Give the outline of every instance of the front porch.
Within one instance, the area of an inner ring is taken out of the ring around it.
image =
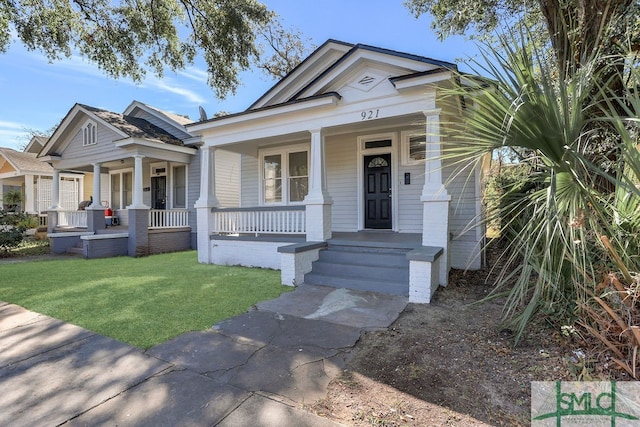
[[[300,233],[257,233],[252,229],[241,233],[211,234],[209,244],[211,263],[216,264],[271,268],[281,270],[281,281],[283,285],[296,286],[303,284],[313,284],[398,295],[409,296],[410,301],[428,303],[439,285],[439,266],[443,248],[422,245],[422,236],[418,233],[401,233],[385,231],[335,232],[324,242],[308,242],[305,235]],[[271,223],[279,222],[272,219]]]
[[[191,249],[191,228],[188,221],[188,209],[159,210],[155,209],[124,209],[112,212],[103,208],[72,211],[53,210],[49,212],[49,223],[57,225],[49,227],[48,233],[52,253],[77,253],[87,258],[97,258],[113,256],[138,256]]]

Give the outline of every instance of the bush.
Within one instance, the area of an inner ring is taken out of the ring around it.
[[[0,252],[6,254],[9,250],[18,246],[22,241],[24,236],[24,232],[27,228],[26,224],[28,224],[30,220],[29,216],[23,213],[10,213],[0,209]]]

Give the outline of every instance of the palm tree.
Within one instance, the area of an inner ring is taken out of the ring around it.
[[[483,94],[475,99],[473,108],[469,108],[465,127],[451,137],[445,146],[443,155],[457,164],[460,174],[496,150],[509,148],[520,154],[520,162],[529,166],[530,172],[525,180],[513,183],[500,197],[498,214],[502,220],[502,231],[508,243],[504,254],[505,266],[500,275],[493,295],[507,295],[504,316],[515,325],[517,341],[534,314],[542,311],[562,324],[567,324],[575,318],[578,306],[595,293],[598,279],[611,266],[600,239],[604,235],[623,253],[629,239],[620,232],[619,222],[620,198],[608,193],[600,183],[608,181],[618,194],[640,195],[634,184],[640,176],[638,154],[630,134],[625,135],[625,126],[617,111],[624,102],[609,93],[607,83],[598,74],[602,58],[597,56],[582,63],[571,77],[560,79],[557,71],[542,54],[528,44],[526,34],[502,37],[500,48],[485,48],[483,63],[475,62],[476,74],[488,76],[488,80],[461,78],[471,82],[471,91]],[[603,122],[614,126],[621,135],[618,145],[620,170],[608,171],[593,162],[595,134]],[[467,86],[454,88],[443,95],[455,102],[470,91]],[[625,261],[638,264],[637,260],[625,255]],[[613,62],[624,58],[607,58]]]
[[[7,205],[7,211],[12,212],[16,212],[20,210],[20,205],[22,202],[22,196],[20,191],[13,189],[5,193],[2,199],[5,205]]]

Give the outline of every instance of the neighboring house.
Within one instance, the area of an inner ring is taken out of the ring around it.
[[[0,148],[0,207],[7,208],[6,203],[2,202],[3,195],[12,190],[19,191],[22,197],[20,210],[32,215],[37,215],[43,218],[51,205],[54,170],[51,166],[38,160],[35,154],[47,139],[42,137],[33,137],[23,153],[9,148]],[[71,172],[63,172],[58,175],[60,194],[59,199],[60,205],[67,209],[76,209],[83,196],[84,175]]]
[[[49,212],[49,235],[52,252],[76,251],[88,258],[122,255],[134,256],[195,248],[196,219],[193,204],[199,193],[199,140],[192,137],[185,127],[192,120],[175,114],[163,111],[134,100],[121,114],[79,104],[73,106],[38,155],[39,159],[52,165],[54,177],[67,170],[79,171],[91,174],[91,182],[87,182],[91,202],[84,210],[72,209],[62,206],[59,199],[53,198]],[[239,156],[230,153],[230,157],[221,159],[217,172],[221,182],[235,181],[224,174],[237,173]],[[235,206],[238,192],[231,189],[228,203]]]
[[[455,64],[370,46],[328,40],[245,111],[186,125],[188,131],[203,140],[200,196],[195,206],[198,213],[198,259],[203,263],[257,266],[281,269],[283,284],[315,283],[409,295],[411,301],[428,302],[438,285],[446,285],[450,267],[478,269],[481,265],[480,253],[485,233],[479,223],[482,215],[479,171],[469,180],[468,175],[456,175],[454,166],[439,159],[448,126],[460,122],[461,115],[472,106],[472,100],[460,100],[457,105],[440,104],[439,90],[458,84]],[[219,153],[234,152],[241,156],[239,207],[225,207],[216,190],[219,184],[213,172]]]

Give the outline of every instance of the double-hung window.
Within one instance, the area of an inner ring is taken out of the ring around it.
[[[113,209],[123,209],[132,204],[132,189],[133,175],[131,171],[119,171],[110,174],[110,186],[111,194],[110,207]]]
[[[173,184],[173,208],[186,208],[186,192],[187,188],[186,175],[186,165],[181,165],[179,166],[173,166],[172,174]]]
[[[265,150],[261,152],[260,158],[261,166],[261,185],[262,203],[267,204],[295,204],[303,201],[308,192],[309,151],[307,145],[297,145],[283,148]]]

